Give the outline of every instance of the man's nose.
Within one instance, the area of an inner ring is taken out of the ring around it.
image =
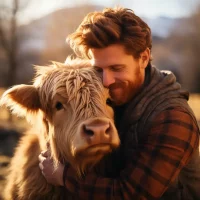
[[[103,82],[104,87],[108,87],[107,88],[112,84],[116,81],[115,80],[112,74],[111,74],[107,72],[103,72],[103,78],[102,76]]]

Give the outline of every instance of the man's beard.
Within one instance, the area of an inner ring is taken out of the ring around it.
[[[111,98],[112,102],[113,100],[114,105],[121,105],[127,103],[133,98],[137,95],[140,90],[143,83],[143,80],[139,73],[138,76],[137,82],[131,84],[127,86],[124,82],[121,82],[115,83],[109,86],[109,91]],[[117,97],[115,90],[117,89],[121,90]]]

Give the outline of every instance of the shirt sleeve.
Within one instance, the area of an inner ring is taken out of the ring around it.
[[[77,195],[78,199],[105,199],[109,200],[114,199],[119,200],[123,199],[126,200],[139,199],[144,200],[159,199],[178,175],[180,171],[188,162],[193,152],[199,146],[199,130],[197,126],[190,115],[182,111],[175,109],[171,109],[162,112],[157,116],[147,134],[146,139],[140,142],[138,146],[138,150],[133,153],[131,162],[127,165],[125,169],[120,172],[119,177],[113,179],[100,176],[93,173],[89,174],[81,181],[76,180],[73,175],[73,169],[70,167],[67,172],[65,182],[66,189]]]

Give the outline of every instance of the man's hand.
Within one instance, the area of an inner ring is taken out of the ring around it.
[[[53,165],[53,161],[50,157],[50,153],[49,150],[48,150],[41,152],[41,153],[38,158],[39,158],[39,168],[40,168],[43,175],[48,183],[57,186],[62,186],[64,185],[63,181],[63,177],[64,165],[60,163],[59,164],[57,168],[55,169]]]

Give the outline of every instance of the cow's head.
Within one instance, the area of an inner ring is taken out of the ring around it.
[[[51,66],[41,67],[36,67],[37,74],[32,85],[18,85],[6,91],[2,98],[2,103],[10,107],[13,112],[31,119],[33,115],[38,115],[43,122],[46,128],[46,138],[50,145],[52,156],[55,161],[55,165],[58,162],[70,162],[80,174],[89,168],[93,167],[96,163],[102,159],[104,155],[109,153],[114,149],[118,147],[120,142],[113,120],[113,110],[108,104],[109,94],[107,89],[103,87],[101,81],[87,61],[69,60],[66,64],[55,63]]]

